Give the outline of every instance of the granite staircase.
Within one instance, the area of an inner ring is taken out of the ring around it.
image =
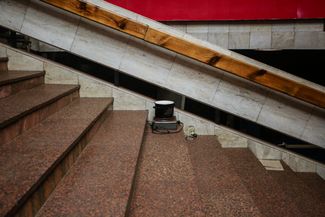
[[[186,141],[182,133],[174,135],[159,135],[146,132],[135,184],[135,191],[131,203],[130,216],[227,216],[263,216],[267,217],[286,216],[290,217],[303,216],[325,216],[325,181],[313,173],[295,173],[283,163],[285,171],[267,171],[263,166],[247,148],[222,148],[215,136],[199,136],[196,140]]]
[[[77,204],[75,211],[71,205],[72,215],[87,216],[87,206],[95,216],[92,206],[86,205],[89,200],[101,208],[100,212],[115,210],[116,215],[125,212],[126,206],[130,192],[147,115],[147,111],[112,111],[113,98],[79,98],[79,85],[44,84],[44,78],[45,72],[23,71],[8,71],[7,65],[8,59],[3,57],[0,62],[0,185],[0,216],[35,216],[47,199],[49,204],[60,192],[65,200],[71,198],[70,202],[80,203],[84,199],[84,209],[80,208],[82,204]],[[55,211],[60,211],[54,203]],[[102,206],[97,203],[99,199]],[[49,197],[54,190],[53,196]]]
[[[112,111],[113,98],[79,98],[79,85],[44,84],[45,72],[17,71],[8,71],[7,66],[8,59],[2,58],[0,64],[0,216],[115,216],[143,217],[162,216],[262,216],[268,217],[283,216],[325,216],[325,181],[313,173],[295,173],[283,163],[285,171],[267,171],[248,149],[240,148],[222,148],[215,136],[201,136],[191,141],[185,140],[183,133],[161,135],[152,133],[146,123],[147,111]]]

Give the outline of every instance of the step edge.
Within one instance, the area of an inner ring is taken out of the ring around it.
[[[140,165],[140,159],[142,158],[143,154],[143,149],[146,132],[145,132],[148,119],[148,110],[146,110],[146,116],[143,127],[142,131],[141,142],[137,158],[136,163],[134,170],[134,172],[131,183],[131,187],[129,193],[128,199],[126,205],[125,211],[125,215],[123,216],[127,217],[130,216],[131,210],[132,200],[134,197],[136,190],[136,185],[137,175],[138,175],[137,171],[139,171]]]
[[[19,211],[33,195],[42,185],[47,179],[54,171],[56,167],[60,165],[60,164],[76,146],[91,130],[98,121],[102,118],[107,118],[105,117],[104,117],[106,112],[108,112],[109,107],[111,107],[114,101],[110,101],[99,113],[93,120],[82,132],[69,146],[48,168],[41,176],[30,188],[17,202],[16,200],[15,206],[8,211],[5,215],[5,217],[10,217],[16,215]],[[59,182],[54,188],[49,197],[45,199],[45,201],[41,206],[41,207],[37,212],[41,209],[57,186],[62,180],[67,173],[71,168],[73,166],[71,166],[62,177]],[[83,150],[82,150],[80,154],[78,155],[77,159],[78,159]],[[92,140],[90,139],[91,140],[87,142],[85,148],[89,142]],[[105,98],[108,99],[110,98]],[[102,124],[101,122],[100,125]]]
[[[269,181],[268,183],[271,183],[279,187],[278,192],[283,198],[281,199],[287,199],[289,204],[293,204],[294,207],[298,210],[299,210],[299,208],[292,197],[290,195],[286,194],[283,190],[282,186],[279,185],[276,178],[274,177],[273,177],[272,173],[285,172],[286,172],[285,167],[283,171],[272,171],[266,170],[264,166],[259,162],[259,158],[258,160],[253,153],[248,150],[244,152],[247,153],[250,160],[258,170],[261,170],[256,174],[253,175],[257,176],[262,179]],[[238,171],[242,169],[235,165],[237,164],[231,160],[231,156],[229,156],[231,153],[231,149],[228,149],[229,153],[225,152],[227,153],[225,154],[232,166],[239,175],[240,172]],[[254,201],[255,200],[254,198],[255,196],[251,194],[251,192],[250,187],[249,189],[245,183],[244,184],[245,188],[248,189],[249,192]],[[237,149],[243,150],[247,150],[247,148],[239,148]],[[240,175],[241,180],[244,178]],[[262,204],[256,206],[259,207]],[[265,209],[265,208],[266,207],[262,208]],[[264,206],[263,204],[262,207]]]
[[[40,77],[45,76],[45,71],[20,71],[23,72],[35,72],[35,74],[23,76],[21,77],[10,79],[0,82],[0,87],[3,86],[12,84],[27,80]],[[19,72],[17,71],[8,71],[8,73],[13,72]]]
[[[33,113],[34,112],[55,102],[62,98],[75,92],[75,91],[79,91],[80,87],[79,85],[75,85],[75,87],[71,88],[71,89],[64,92],[54,97],[53,97],[45,102],[44,102],[33,107],[9,119],[4,121],[5,122],[0,123],[0,130],[5,128],[7,126],[15,122],[23,117]]]
[[[281,180],[283,178],[287,179],[290,183],[290,185],[297,185],[304,188],[306,197],[310,199],[310,194],[314,194],[315,190],[316,192],[317,190],[312,188],[312,186],[308,184],[303,181],[299,174],[292,170],[289,165],[288,165],[283,161],[281,159],[281,163],[283,163],[284,173],[281,173],[281,177],[279,177],[278,171],[268,171],[268,172],[271,176],[273,179],[288,196],[297,206],[301,213],[305,213],[303,214],[309,217],[310,213],[300,207],[298,202],[295,197],[296,192],[292,192],[291,188],[288,192],[288,189],[285,184],[282,183]],[[309,174],[318,175],[315,173],[311,173]]]
[[[122,211],[124,207],[124,209],[123,216],[127,217],[127,211],[130,207],[131,204],[130,204],[133,194],[134,194],[135,180],[137,173],[136,174],[139,164],[139,159],[141,155],[145,136],[145,131],[148,115],[148,111],[146,110],[130,110],[130,112],[137,111],[144,111],[143,124],[140,142],[138,153],[136,159],[136,163],[135,163],[132,177],[130,180],[130,190],[128,191],[128,195],[127,199],[121,208]],[[46,204],[50,203],[52,201],[48,200],[47,200],[40,210],[45,209],[46,211]],[[59,187],[66,187],[63,185],[65,180],[62,180],[61,186]],[[127,110],[118,110],[115,112],[125,111]],[[39,217],[39,215],[36,215],[36,217]],[[111,111],[114,112],[114,111],[115,110]],[[75,169],[74,172],[76,171]],[[51,195],[49,198],[50,199]]]

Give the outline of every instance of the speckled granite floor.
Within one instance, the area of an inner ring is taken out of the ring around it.
[[[124,217],[128,202],[141,144],[147,115],[147,111],[113,111],[103,123],[91,142],[90,142],[74,165],[55,190],[37,216],[47,217],[52,216],[75,216],[82,217],[101,216]]]
[[[307,217],[312,216],[325,216],[325,189],[318,189],[324,187],[325,181],[315,174],[294,173],[283,161],[282,163],[285,169],[284,171],[274,171],[266,170],[262,165],[255,157],[249,149],[224,149],[217,146],[221,153],[226,156],[231,163],[232,167],[240,177],[243,183],[263,216],[269,217],[286,216],[290,216],[294,217],[301,216]],[[304,178],[310,181],[310,183],[305,182]]]
[[[36,127],[17,137],[12,142],[0,146],[0,216],[5,216],[5,214],[17,204],[21,197],[29,191],[33,185],[39,181],[45,173],[54,163],[67,149],[70,145],[74,143],[89,125],[112,103],[112,99],[102,98],[98,99],[90,98],[84,98],[76,100],[58,112],[51,116]]]
[[[299,208],[293,199],[288,195],[286,191],[282,189],[278,183],[272,178],[269,171],[265,170],[265,169],[248,149],[220,149],[224,155],[226,155],[231,162],[233,167],[241,178],[242,182],[246,187],[263,216],[271,217],[275,217],[282,216],[290,217],[307,216],[299,210]]]
[[[277,184],[281,187],[282,191],[292,199],[296,203],[299,211],[305,215],[303,216],[323,217],[325,216],[325,183],[320,177],[315,174],[311,173],[296,173],[291,170],[288,166],[284,164],[285,170],[284,172],[269,171],[269,173]],[[313,183],[306,183],[309,179]]]
[[[217,217],[276,217],[280,216],[297,217],[319,217],[324,216],[325,207],[325,182],[314,174],[300,174],[294,173],[285,165],[285,171],[266,171],[260,163],[248,149],[233,148],[222,149],[214,136],[200,136],[194,141],[185,141],[183,133],[163,135],[154,134],[145,129],[146,111],[113,111],[104,122],[84,151],[44,205],[36,217],[67,216],[78,216],[151,217],[198,217],[202,216]],[[59,140],[57,136],[41,137],[35,140],[45,141],[60,141],[64,143],[71,140],[71,135],[78,131],[81,124],[93,115],[86,106],[82,109],[83,115],[80,121],[74,121],[81,116],[72,109],[50,122],[52,128],[46,127],[37,133],[41,135],[58,127],[55,123],[63,121],[74,122],[73,128],[69,131],[59,130],[62,134]],[[32,157],[22,155],[27,164],[14,160],[7,165],[18,165],[22,167],[30,164],[27,160]],[[16,194],[24,191],[28,188],[17,188],[22,183],[14,182],[10,188]],[[0,164],[5,165],[4,156],[11,150],[9,145],[7,150],[0,150]],[[43,163],[37,159],[31,160],[41,166],[27,173],[34,174],[43,168]],[[0,200],[7,200],[11,198],[11,192],[2,192]],[[4,173],[12,174],[8,166],[2,166]],[[27,178],[26,182],[30,184],[34,181]],[[29,148],[28,147],[21,147],[22,151]],[[143,141],[142,151],[139,149]],[[17,155],[13,159],[21,159]],[[9,178],[5,184],[9,186]],[[32,146],[34,141],[29,138]],[[39,154],[43,153],[41,146]],[[1,182],[6,179],[0,177]],[[49,157],[55,159],[55,155]]]
[[[146,134],[142,155],[140,159],[135,185],[135,191],[131,203],[130,216],[134,217],[187,216],[205,216],[204,205],[201,200],[199,190],[195,180],[195,175],[192,166],[187,144],[182,133],[166,135],[159,135],[148,132]]]
[[[242,217],[259,216],[271,217],[280,216],[323,216],[325,194],[317,193],[317,187],[312,186],[313,190],[303,183],[316,184],[320,187],[324,185],[324,181],[314,176],[301,179],[286,167],[286,172],[266,171],[252,153],[247,149],[222,149],[214,136],[201,136],[195,141],[185,141],[182,134],[157,135],[147,132],[137,174],[134,195],[131,201],[131,207],[129,215],[133,217],[152,216],[218,216],[223,217],[238,216]]]
[[[215,136],[201,136],[195,140],[188,143],[189,153],[191,157],[191,161],[195,174],[196,183],[198,185],[201,197],[204,203],[207,216],[223,216],[232,217],[239,216],[243,217],[256,216],[263,216],[254,201],[241,179],[241,178],[233,167],[230,160],[222,153],[223,149],[220,148]]]

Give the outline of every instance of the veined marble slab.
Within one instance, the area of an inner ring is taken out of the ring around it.
[[[229,39],[228,41],[229,37],[229,33],[227,32],[214,32],[210,33],[209,31],[208,35],[208,39],[207,40],[211,43],[215,44],[222,47],[228,47]]]
[[[175,62],[171,70],[170,75],[166,83],[166,87],[172,90],[183,94],[206,103],[210,103],[212,100],[221,80],[223,73],[222,71],[218,71],[202,64],[181,56],[177,55]]]
[[[266,170],[284,171],[284,169],[280,161],[281,160],[259,160],[263,166],[264,166]]]
[[[295,32],[295,37],[294,44],[295,48],[306,49],[319,49],[320,47],[319,48],[318,38],[318,34],[314,32],[302,31],[300,32]]]
[[[294,31],[295,29],[295,25],[294,23],[284,22],[280,22],[278,23],[273,23],[272,26],[271,31],[277,32],[281,32]]]
[[[257,121],[256,120],[266,99],[267,91],[260,87],[254,85],[242,79],[236,77],[232,77],[225,74],[225,75],[218,88],[211,104],[223,110],[227,111],[231,111],[232,113],[248,119],[253,121]]]
[[[231,49],[249,49],[250,45],[249,46],[250,38],[250,33],[248,32],[229,32],[229,37],[228,48]]]
[[[176,54],[170,51],[161,48],[156,46],[151,45],[141,40],[137,39],[130,39],[127,49],[119,68],[121,71],[125,71],[130,72],[130,74],[141,79],[144,79],[150,82],[163,86],[165,85],[174,62]]]
[[[72,14],[62,10],[59,10],[49,5],[33,0],[30,4],[27,10],[23,24],[21,30],[22,33],[55,46],[66,50],[70,50],[73,41],[75,36],[76,32],[80,19],[78,16]]]
[[[80,97],[112,97],[113,95],[113,89],[105,84],[105,82],[101,82],[90,77],[85,75],[84,76],[80,75],[78,77],[78,84],[80,85],[80,89],[79,94],[80,92]]]
[[[314,108],[314,110],[306,125],[304,130],[300,138],[305,141],[309,141],[314,144],[316,144],[324,148],[325,148],[325,113],[323,109]]]
[[[248,147],[256,157],[257,158],[261,160],[281,160],[282,158],[282,153],[280,150],[253,140],[248,140]]]
[[[271,31],[252,31],[250,34],[250,48],[253,49],[270,49],[271,47],[271,40],[272,42],[271,35],[272,37]]]
[[[20,31],[25,17],[26,11],[30,2],[29,0],[1,0],[0,3],[0,12],[1,10],[0,17],[0,25],[7,27],[16,31]]]
[[[114,88],[113,89],[113,96],[114,100],[113,109],[116,110],[145,110],[146,108],[146,100],[145,100],[140,97],[138,97],[120,89]]]
[[[60,67],[59,65],[53,63],[45,62],[44,65],[44,70],[46,71],[45,78],[45,83],[50,84],[78,84],[78,77],[77,75],[73,73],[65,67],[64,66]]]
[[[208,33],[222,33],[229,32],[229,25],[230,27],[229,23],[209,23],[208,26]]]
[[[7,54],[9,59],[8,64],[8,69],[11,70],[24,70],[39,71],[43,71],[44,69],[43,62],[37,59],[30,56],[24,55],[11,49],[7,49]]]
[[[272,32],[272,48],[280,49],[287,48],[287,49],[295,47],[294,46],[294,32],[292,31],[279,31],[275,32]]]
[[[217,138],[217,139],[223,148],[247,148],[248,144],[248,139],[229,130],[226,130],[220,127],[215,127],[215,134]]]
[[[82,19],[77,31],[77,33],[72,45],[71,52],[72,52],[97,62],[114,68],[118,68],[126,51],[127,45],[128,39],[129,41],[129,36],[125,34],[88,20]]]
[[[307,123],[311,115],[312,110],[313,106],[298,102],[298,101],[288,97],[277,94],[272,93],[268,97],[264,105],[257,120],[257,122],[261,124],[272,128],[284,133],[286,133],[297,138],[300,138]]]
[[[209,25],[207,24],[205,24],[200,22],[196,22],[194,23],[188,23],[186,26],[186,32],[189,33],[208,33],[209,29]]]

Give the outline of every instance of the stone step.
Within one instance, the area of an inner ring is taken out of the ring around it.
[[[0,57],[0,72],[4,72],[8,71],[8,58],[6,57]]]
[[[286,194],[290,196],[292,200],[296,203],[301,213],[305,213],[305,216],[324,217],[325,215],[325,183],[320,177],[315,174],[307,173],[296,173],[291,170],[284,162],[283,164],[285,169],[283,172],[269,171],[274,179]]]
[[[17,93],[23,90],[25,90],[44,84],[44,76],[45,72],[43,71],[7,71],[9,72],[4,72],[0,73],[0,99]]]
[[[296,173],[296,174],[300,179],[302,181],[308,186],[310,187],[310,188],[316,196],[316,197],[321,198],[322,198],[323,202],[325,200],[324,195],[325,197],[325,182],[318,174],[314,173]]]
[[[34,126],[47,117],[70,103],[74,99],[78,97],[79,86],[75,85],[62,85],[44,84],[28,90],[20,92],[14,95],[0,99],[0,145],[10,142],[15,137],[19,135],[24,131]]]
[[[113,111],[103,123],[98,131],[69,172],[60,183],[36,216],[79,216],[77,217],[105,216],[124,217],[131,192],[135,172],[143,136],[147,115],[147,111]]]
[[[81,98],[74,101],[69,105],[51,116],[35,127],[24,133],[11,142],[0,146],[0,216],[33,216],[45,201],[58,183],[72,165],[100,124],[113,100],[110,98],[103,98],[99,99],[91,98]]]
[[[195,178],[202,199],[204,203],[205,211],[207,216],[233,217],[242,216],[263,216],[251,195],[230,161],[224,153],[220,145],[217,141],[215,136],[200,136],[195,140],[189,142],[189,152],[194,170]]]
[[[129,214],[126,216],[135,217],[139,216],[144,217],[181,216],[201,216],[205,216],[204,208],[195,180],[188,148],[188,143],[184,140],[184,136],[182,132],[175,134],[154,134],[148,131],[145,138],[136,178],[134,195],[132,199]]]
[[[259,162],[250,150],[243,148],[230,148],[226,149],[222,149],[223,154],[228,157],[229,160],[249,192],[263,216],[268,217],[274,217],[283,216],[290,217],[309,216],[306,213],[299,209],[299,204],[297,204],[295,200],[289,196],[287,191],[280,186],[276,179],[275,180],[270,171],[265,169],[263,165]],[[283,175],[282,171],[276,171],[279,175]]]

